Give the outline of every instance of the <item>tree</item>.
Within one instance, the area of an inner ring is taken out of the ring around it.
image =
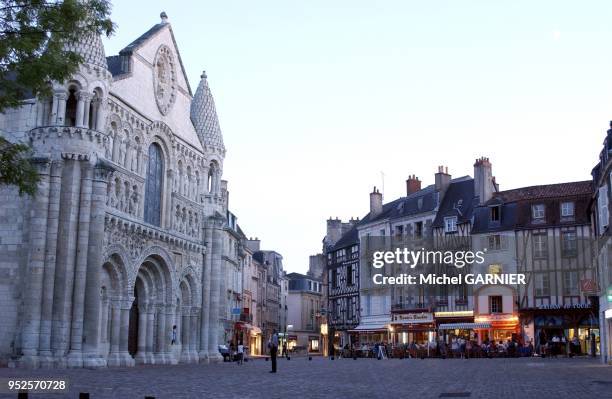
[[[108,0],[66,0],[62,1],[42,0],[0,0],[0,112],[19,106],[24,98],[36,96],[45,97],[52,95],[50,81],[63,82],[76,72],[82,59],[78,54],[67,50],[66,43],[76,42],[83,36],[104,34],[110,36],[116,27],[109,17],[110,11],[110,4]],[[0,146],[2,151],[0,163],[0,184],[17,184],[21,193],[35,194],[37,179],[35,167],[28,162],[29,147],[2,139]]]

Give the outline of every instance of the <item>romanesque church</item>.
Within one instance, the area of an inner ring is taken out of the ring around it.
[[[202,74],[194,93],[188,81],[171,25],[163,12],[161,21],[114,56],[106,57],[100,37],[89,37],[68,46],[85,60],[75,75],[67,82],[53,82],[53,97],[25,99],[22,106],[0,115],[0,132],[13,141],[30,143],[41,179],[36,197],[19,196],[15,187],[0,188],[0,365],[35,367],[94,367],[205,362],[219,359],[218,345],[223,338],[223,315],[226,287],[222,263],[227,223],[227,182],[221,179],[226,151],[206,74]]]

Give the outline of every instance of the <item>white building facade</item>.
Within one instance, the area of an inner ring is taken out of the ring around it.
[[[0,300],[3,324],[0,334],[0,364],[31,367],[84,367],[129,366],[139,363],[162,364],[219,360],[217,345],[223,337],[221,306],[224,302],[225,285],[222,255],[227,252],[227,191],[221,181],[225,149],[206,73],[192,95],[170,24],[164,12],[161,21],[115,56],[106,58],[100,37],[90,37],[70,46],[85,62],[68,82],[53,82],[53,98],[27,98],[21,107],[0,115],[0,128],[9,140],[31,143],[40,175],[38,191],[34,198],[20,197],[12,186],[0,188],[0,213],[9,216],[0,220]]]

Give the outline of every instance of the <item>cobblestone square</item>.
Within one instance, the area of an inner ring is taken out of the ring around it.
[[[258,358],[242,365],[227,363],[212,365],[147,366],[96,370],[77,369],[63,370],[42,370],[0,369],[0,378],[22,378],[64,377],[70,379],[70,392],[66,394],[32,394],[32,398],[78,398],[79,392],[89,392],[92,399],[113,398],[143,398],[150,395],[157,399],[206,398],[387,398],[429,398],[452,397],[489,398],[603,398],[612,396],[612,369],[591,359],[472,359],[468,360],[412,359],[408,360],[340,359],[333,361],[316,356],[311,362],[302,357],[279,361],[277,374],[269,373],[271,363]],[[16,398],[14,395],[0,395],[0,398]]]

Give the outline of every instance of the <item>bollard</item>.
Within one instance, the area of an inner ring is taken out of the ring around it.
[[[20,399],[28,399],[28,393],[26,392],[19,392],[17,398]]]
[[[312,359],[311,355],[310,357],[309,355],[308,360],[311,361]]]
[[[290,356],[287,356],[287,360],[291,360]]]
[[[331,356],[331,360],[333,361],[334,360],[334,356]]]
[[[268,361],[268,357],[265,357],[265,361]]]
[[[81,392],[80,394],[79,392],[79,399],[88,399],[90,398],[90,394],[89,393],[85,393]]]
[[[155,397],[153,396],[145,396],[144,399],[155,399]]]

